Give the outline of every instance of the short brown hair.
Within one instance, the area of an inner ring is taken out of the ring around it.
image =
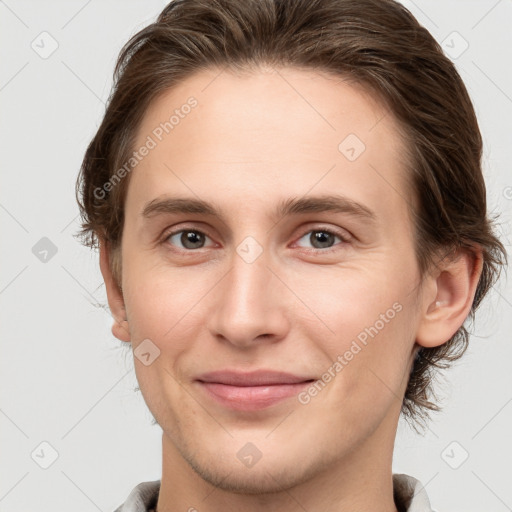
[[[438,250],[471,249],[477,246],[483,250],[483,268],[469,317],[473,321],[475,310],[498,277],[501,266],[507,262],[505,249],[493,232],[486,205],[486,191],[481,169],[482,141],[473,106],[460,76],[437,42],[406,8],[392,0],[174,0],[165,7],[156,21],[132,37],[122,49],[114,71],[114,84],[102,123],[87,149],[77,181],[77,197],[82,218],[82,229],[78,235],[86,246],[97,247],[100,240],[110,245],[112,273],[120,288],[121,281],[120,244],[124,218],[124,207],[129,175],[107,193],[97,194],[131,155],[137,129],[149,105],[157,96],[198,71],[208,69],[250,70],[262,64],[303,68],[335,74],[362,85],[378,96],[403,129],[408,150],[409,179],[417,207],[413,214],[416,230],[416,253],[422,275],[429,269]],[[434,369],[446,367],[465,352],[468,342],[468,332],[464,324],[452,338],[440,347],[420,349],[414,362],[402,407],[403,414],[408,418],[427,419],[429,410],[440,409],[432,400]]]

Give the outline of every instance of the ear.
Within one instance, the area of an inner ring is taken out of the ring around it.
[[[112,326],[112,334],[121,341],[127,342],[131,341],[124,300],[122,292],[114,279],[110,263],[110,245],[102,240],[100,243],[100,268],[105,283],[108,299],[109,307],[114,318],[114,322]]]
[[[416,337],[416,343],[423,347],[430,348],[439,346],[448,341],[462,325],[470,312],[473,301],[482,270],[483,261],[481,248],[475,248],[471,250],[460,250],[454,257],[446,258],[437,268],[436,272],[425,279],[429,281],[424,288],[425,292],[422,305],[422,313]]]

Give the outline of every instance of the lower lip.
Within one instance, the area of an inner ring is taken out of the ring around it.
[[[236,386],[210,382],[203,382],[199,381],[199,383],[209,396],[221,404],[229,408],[244,411],[252,411],[264,409],[296,395],[303,389],[310,385],[311,381],[292,384],[284,384],[252,386]]]

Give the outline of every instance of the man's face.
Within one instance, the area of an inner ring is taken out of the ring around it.
[[[134,148],[151,147],[131,173],[126,201],[122,249],[122,287],[133,350],[149,353],[145,363],[152,361],[156,345],[161,353],[148,365],[135,358],[135,367],[142,394],[164,433],[164,447],[185,459],[204,479],[223,488],[248,492],[274,490],[299,483],[337,464],[352,462],[353,471],[364,454],[390,453],[409,372],[418,318],[418,266],[415,258],[404,152],[393,117],[367,93],[341,80],[303,70],[285,68],[255,72],[242,76],[211,70],[196,74],[155,101],[143,119]],[[154,204],[177,199],[209,202],[220,216],[205,211]],[[341,203],[338,209],[322,208],[326,196]],[[280,207],[293,201],[299,204],[280,214]],[[172,129],[161,127],[174,114]],[[191,96],[198,102],[190,108],[184,107]]]

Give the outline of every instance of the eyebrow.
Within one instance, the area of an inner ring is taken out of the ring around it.
[[[309,196],[289,198],[280,201],[272,214],[274,218],[279,218],[294,215],[328,212],[348,214],[374,223],[377,218],[376,213],[366,206],[342,195],[321,195],[319,196]],[[167,197],[156,198],[148,202],[144,207],[141,214],[144,219],[152,218],[160,214],[199,214],[218,218],[222,221],[227,222],[220,209],[211,203],[200,199],[180,197]]]

